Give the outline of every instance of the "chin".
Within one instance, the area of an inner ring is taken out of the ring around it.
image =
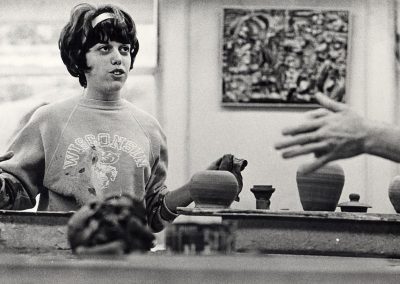
[[[111,83],[108,87],[108,90],[113,92],[120,91],[124,86],[125,82],[115,82]]]

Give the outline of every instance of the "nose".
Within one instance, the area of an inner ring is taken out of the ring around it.
[[[114,65],[121,65],[122,62],[121,55],[118,51],[117,49],[116,51],[114,51],[111,57],[111,64]]]

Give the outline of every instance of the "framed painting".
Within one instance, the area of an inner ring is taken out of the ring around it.
[[[223,28],[221,49],[222,67],[222,105],[227,106],[266,106],[289,107],[316,107],[314,96],[316,92],[322,92],[337,101],[345,101],[349,32],[349,11],[341,10],[283,9],[263,9],[223,8]]]

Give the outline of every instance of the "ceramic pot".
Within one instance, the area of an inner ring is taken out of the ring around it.
[[[270,199],[275,190],[276,189],[271,186],[273,185],[254,185],[250,190],[254,195],[256,199],[256,209],[270,209]]]
[[[343,189],[345,178],[343,168],[337,164],[328,164],[323,167],[309,174],[304,174],[302,170],[303,166],[300,166],[297,171],[296,178],[300,199],[302,206],[305,211],[335,211]]]
[[[206,170],[195,173],[192,178],[189,185],[189,191],[191,196],[195,203],[195,207],[208,208],[229,208],[238,193],[239,186],[236,178],[231,172],[218,170]]]
[[[394,208],[397,213],[400,213],[400,176],[395,176],[390,183],[388,193],[390,201],[392,204]]]

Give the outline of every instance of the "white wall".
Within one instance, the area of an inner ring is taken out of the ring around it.
[[[396,94],[394,52],[394,1],[372,0],[341,0],[333,1],[313,0],[294,0],[290,1],[278,0],[236,0],[204,1],[159,0],[161,92],[163,106],[162,121],[169,139],[170,166],[168,183],[171,189],[183,183],[196,171],[204,169],[210,162],[225,153],[231,153],[241,158],[246,158],[249,164],[243,173],[244,185],[240,203],[232,205],[237,208],[255,208],[255,200],[249,189],[255,184],[271,184],[277,189],[272,198],[271,209],[280,209],[301,210],[295,179],[296,168],[309,157],[303,157],[290,160],[283,160],[278,152],[273,149],[273,144],[280,139],[280,132],[282,128],[298,122],[304,110],[261,108],[225,108],[220,105],[220,65],[219,50],[221,34],[221,8],[227,6],[248,7],[309,8],[348,9],[352,16],[352,30],[347,95],[348,103],[361,114],[373,119],[394,122],[398,108]],[[346,184],[340,201],[348,201],[348,193],[355,192],[361,194],[361,201],[372,204],[374,212],[394,212],[387,196],[387,188],[391,178],[396,174],[397,164],[375,157],[361,156],[340,162],[346,172]]]

